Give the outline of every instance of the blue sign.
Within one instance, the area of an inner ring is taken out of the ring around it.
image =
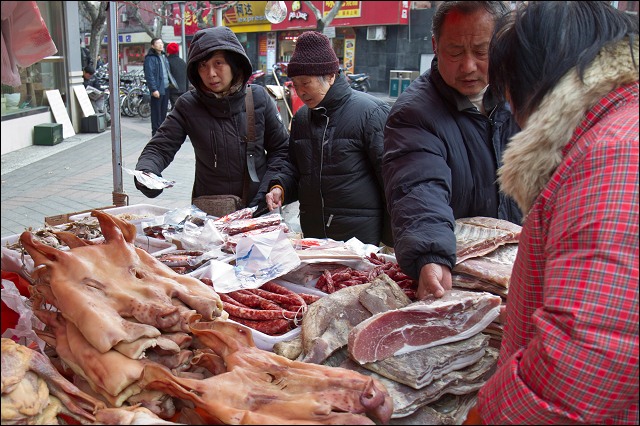
[[[122,44],[123,40],[127,42],[132,42],[132,36],[130,35],[126,35],[124,39],[122,35],[118,35],[118,42]],[[108,36],[105,36],[103,39],[103,43],[108,43]]]

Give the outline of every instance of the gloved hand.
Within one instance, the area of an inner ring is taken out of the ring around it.
[[[163,189],[153,189],[149,188],[142,184],[137,180],[135,176],[134,177],[134,181],[135,187],[143,193],[146,197],[150,198],[154,198],[161,194],[163,191]],[[161,177],[161,174],[157,176]],[[153,172],[148,172],[151,173]]]

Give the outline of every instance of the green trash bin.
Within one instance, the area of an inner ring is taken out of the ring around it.
[[[419,73],[418,71],[404,70],[390,70],[390,76],[389,97],[397,97],[408,88],[410,84],[414,79],[418,77]]]
[[[401,92],[401,80],[403,71],[395,70],[390,70],[390,74],[389,97],[398,97]]]

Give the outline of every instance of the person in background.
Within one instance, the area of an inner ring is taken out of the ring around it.
[[[380,167],[382,152],[384,124],[389,111],[387,103],[365,93],[353,91],[339,71],[339,62],[329,39],[321,33],[310,31],[302,34],[298,39],[288,66],[288,74],[298,95],[305,104],[293,116],[289,146],[289,163],[270,183],[270,190],[265,199],[270,210],[299,199],[301,228],[305,237],[326,238],[345,241],[355,237],[363,243],[392,245],[390,230],[384,235],[386,209]]]
[[[187,64],[179,55],[179,44],[172,42],[167,45],[166,50],[171,74],[174,78],[178,86],[170,88],[169,93],[169,100],[172,106],[174,106],[178,98],[189,89],[189,82],[187,76]]]
[[[214,27],[201,30],[195,34],[189,49],[187,65],[187,75],[194,88],[178,98],[173,109],[140,154],[135,169],[150,172],[159,176],[170,163],[188,136],[195,151],[195,175],[192,198],[208,195],[228,195],[243,196],[245,182],[249,182],[246,203],[248,207],[254,207],[264,199],[270,179],[286,160],[288,143],[288,131],[283,123],[274,101],[262,86],[246,85],[253,68],[241,44],[232,30],[227,27]],[[251,91],[254,105],[255,124],[255,146],[250,159],[247,153],[247,114],[246,101],[247,91]],[[149,198],[157,197],[162,191],[145,187],[134,178],[136,187]],[[256,173],[257,182],[244,176]]]
[[[99,90],[100,90],[99,83],[98,85],[97,79],[95,76],[95,70],[92,66],[88,65],[83,68],[83,84],[86,89],[89,86],[93,87]]]
[[[81,61],[82,67],[83,69],[88,66],[94,67],[93,66],[93,60],[91,57],[90,50],[85,46],[81,46]]]
[[[513,137],[504,154],[504,164],[498,172],[502,189],[516,200],[526,216],[510,281],[505,325],[497,371],[480,390],[474,413],[486,424],[639,424],[639,215],[639,70],[638,17],[613,8],[608,2],[587,1],[583,2],[533,2],[499,22],[490,49],[489,71],[493,88],[508,99],[523,130]]]
[[[495,97],[489,85],[488,66],[488,49],[496,20],[509,11],[502,1],[444,1],[433,16],[432,43],[435,56],[430,69],[419,77],[400,95],[392,108],[385,127],[382,172],[388,207],[391,215],[396,257],[402,271],[419,281],[417,296],[421,299],[431,294],[439,298],[452,287],[451,270],[456,262],[455,219],[477,216],[500,218],[520,225],[522,216],[514,200],[507,198],[496,183],[496,171],[501,164],[502,153],[509,140],[519,129],[507,104]]]
[[[90,65],[83,68],[83,83],[86,90],[87,94],[96,113],[103,113],[105,116],[105,120],[108,126],[111,124],[111,117],[106,105],[107,101],[106,93],[101,86],[100,82],[95,74],[96,70]]]
[[[177,87],[175,80],[171,74],[169,64],[164,51],[164,44],[161,38],[154,38],[151,42],[151,47],[145,57],[143,66],[146,83],[149,89],[151,96],[150,102],[152,135],[153,137],[167,115],[169,96],[168,90],[171,85]]]

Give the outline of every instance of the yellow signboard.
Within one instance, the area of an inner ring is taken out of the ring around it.
[[[361,1],[344,1],[339,12],[338,13],[335,18],[346,18],[361,17]],[[325,17],[335,5],[336,1],[324,1],[324,8],[323,13]]]

